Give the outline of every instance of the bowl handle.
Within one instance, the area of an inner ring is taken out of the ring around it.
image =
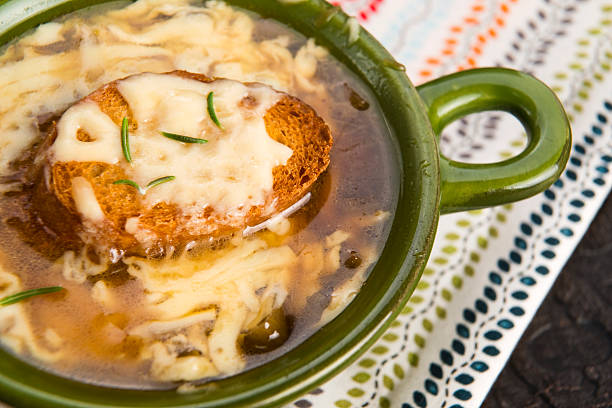
[[[475,164],[453,161],[440,154],[441,199],[440,208],[441,214],[481,208],[515,201],[532,196],[544,190],[559,177],[565,166],[569,156],[571,141],[570,124],[561,104],[553,92],[543,83],[531,76],[514,70],[499,68],[480,68],[448,75],[421,85],[417,89],[428,110],[428,115],[433,129],[438,138],[445,126],[462,116],[487,110],[499,110],[509,112],[523,124],[528,136],[528,146],[517,156],[497,163]]]

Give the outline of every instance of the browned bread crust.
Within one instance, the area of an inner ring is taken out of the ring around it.
[[[273,190],[265,204],[249,208],[246,217],[237,218],[218,213],[211,207],[204,208],[195,216],[201,228],[197,232],[185,227],[192,219],[172,203],[162,202],[151,208],[144,207],[136,190],[128,185],[112,184],[117,180],[127,178],[121,166],[98,162],[67,162],[47,163],[49,179],[47,184],[49,191],[68,212],[78,217],[72,190],[72,178],[83,177],[89,181],[105,217],[102,225],[81,225],[74,226],[86,242],[108,249],[114,248],[122,252],[154,256],[162,254],[170,247],[181,247],[189,242],[224,236],[257,224],[288,207],[302,197],[329,165],[332,137],[329,128],[310,106],[296,98],[285,94],[264,116],[265,127],[270,137],[292,149],[293,153],[285,165],[273,168]],[[120,127],[123,117],[128,117],[132,131],[138,126],[126,101],[119,92],[116,85],[119,80],[105,85],[86,97],[82,101],[93,101]],[[152,233],[155,238],[145,245],[125,230],[126,219],[138,216],[140,227]],[[167,74],[182,76],[204,82],[214,81],[204,75],[180,71],[175,71]],[[55,138],[57,130],[54,125],[48,134],[52,142]],[[90,136],[81,131],[77,136],[80,140],[87,140]],[[269,214],[269,208],[273,208],[273,213]]]

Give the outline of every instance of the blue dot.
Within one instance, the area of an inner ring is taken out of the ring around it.
[[[471,376],[467,374],[460,374],[454,379],[458,382],[464,385],[468,385],[472,383],[474,380],[475,379]]]
[[[583,208],[585,204],[584,203],[582,200],[575,199],[570,202],[571,205],[577,208]]]
[[[594,139],[592,137],[588,136],[584,136],[584,140],[587,144],[592,145],[594,144]]]
[[[575,144],[574,149],[577,152],[581,154],[585,154],[585,149],[582,145],[578,144]]]
[[[528,294],[526,292],[522,291],[517,291],[512,293],[512,297],[518,300],[524,300],[528,298]]]
[[[607,118],[603,114],[599,113],[597,115],[597,120],[602,123],[604,124],[607,123]]]
[[[456,339],[452,341],[452,347],[455,352],[461,355],[464,355],[465,351],[465,347],[462,342]]]
[[[519,237],[516,237],[514,241],[516,247],[517,247],[524,250],[525,249],[527,248],[527,242],[523,239]]]
[[[453,358],[451,353],[447,350],[442,349],[440,353],[440,359],[444,364],[448,365],[452,365],[453,363]]]
[[[603,132],[602,129],[598,126],[594,126],[596,125],[592,126],[592,133],[599,136],[600,134],[601,136]]]
[[[402,408],[413,408],[412,405],[411,405],[408,403],[403,403],[401,407]]]
[[[463,389],[459,389],[452,394],[458,399],[462,401],[466,401],[470,399],[471,399],[472,395],[469,391]]]
[[[592,190],[587,189],[587,190],[582,191],[582,195],[588,198],[592,198],[596,195],[595,194]]]
[[[464,408],[464,407],[458,404],[455,404],[449,407],[450,408]]]
[[[482,300],[481,299],[477,299],[475,302],[475,308],[481,313],[486,314],[488,311],[488,307],[486,303]]]
[[[522,283],[528,286],[532,286],[536,284],[536,280],[530,277],[526,276],[527,277],[522,277],[520,280]]]
[[[581,160],[577,158],[573,157],[571,158],[570,159],[570,163],[573,165],[577,166],[581,166],[582,164]]]
[[[560,243],[559,239],[558,239],[554,237],[549,237],[545,239],[545,242],[550,245],[555,246],[559,244]]]
[[[495,290],[488,286],[484,288],[484,296],[491,300],[491,301],[495,301],[497,297]]]
[[[514,325],[510,320],[506,319],[502,319],[497,323],[499,327],[503,328],[504,329],[511,329],[515,326]]]
[[[564,228],[560,230],[561,234],[562,234],[567,237],[570,237],[574,235],[573,231],[571,229],[567,228]]]
[[[495,330],[489,330],[491,331],[487,331],[484,335],[484,337],[490,340],[495,341],[500,340],[498,339],[502,338],[502,334],[499,331]]]
[[[549,189],[547,190],[545,190],[544,194],[546,198],[551,199],[549,200],[554,200],[556,197],[555,193]]]
[[[497,264],[499,268],[500,269],[505,272],[508,272],[510,269],[510,265],[507,261],[499,259]]]
[[[426,391],[435,396],[436,395],[438,394],[438,387],[436,383],[430,379],[427,379],[424,384]]]
[[[469,366],[473,369],[479,372],[484,372],[488,370],[489,368],[489,366],[483,362],[477,361],[475,361]]]
[[[541,275],[545,275],[549,274],[549,269],[545,266],[539,266],[535,268],[536,272],[540,274]]]
[[[526,235],[531,236],[533,232],[532,227],[525,223],[522,223],[520,227],[522,232]]]
[[[476,320],[476,316],[474,312],[472,310],[468,309],[464,309],[463,314],[464,320],[468,321],[470,323],[474,323]]]
[[[612,156],[608,155],[604,155],[600,158],[604,161],[609,163],[612,162]]]
[[[601,166],[597,166],[595,169],[599,172],[603,174],[607,174],[609,171],[607,167]]]
[[[514,251],[511,251],[509,255],[510,258],[514,263],[519,264],[522,262],[522,258],[520,254]]]
[[[499,285],[502,283],[502,279],[500,275],[494,272],[490,272],[489,276],[489,280],[493,283],[497,285]]]
[[[541,217],[537,214],[533,213],[531,215],[531,219],[533,223],[537,225],[541,225],[543,221]]]
[[[543,204],[541,208],[542,208],[542,212],[549,216],[553,214],[553,210],[552,207],[547,204]]]
[[[549,250],[545,250],[541,252],[541,255],[548,259],[552,259],[556,257],[556,254],[552,251]]]
[[[470,333],[468,328],[465,325],[461,324],[457,324],[456,329],[457,334],[461,337],[464,338],[469,338]]]
[[[605,109],[610,110],[608,111],[612,111],[612,103],[608,102],[609,101],[604,101],[604,105]]]
[[[604,180],[600,178],[597,178],[593,180],[595,184],[600,185],[598,186],[602,186],[606,183],[605,182]]]
[[[560,179],[558,179],[553,183],[554,185],[555,186],[561,188],[564,186],[564,182]]]
[[[523,309],[521,307],[515,306],[516,307],[512,307],[510,310],[511,313],[516,316],[523,316],[525,313]]]
[[[431,375],[435,378],[441,379],[443,376],[443,372],[442,368],[438,364],[432,363],[430,365],[429,371]]]
[[[569,220],[573,222],[578,222],[582,219],[581,218],[579,215],[575,214],[570,214],[568,217]]]
[[[418,391],[413,392],[413,400],[418,407],[422,408],[426,408],[427,404],[427,401],[425,395]]]
[[[491,356],[496,356],[500,354],[500,351],[494,346],[487,346],[483,348],[483,352],[488,355]]]
[[[566,175],[570,180],[575,181],[577,178],[577,174],[573,171],[568,169],[567,171],[566,169]]]

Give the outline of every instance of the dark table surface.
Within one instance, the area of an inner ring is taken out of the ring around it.
[[[579,408],[583,407],[612,408],[612,194],[606,201],[586,234],[567,264],[525,333],[483,404],[482,408]]]

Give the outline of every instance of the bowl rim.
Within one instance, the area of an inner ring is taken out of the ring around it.
[[[440,184],[438,147],[422,101],[402,68],[375,38],[360,26],[356,37],[354,32],[357,21],[323,0],[222,0],[229,4],[281,22],[308,37],[313,37],[354,73],[372,90],[383,112],[396,148],[396,160],[399,168],[398,199],[391,230],[378,261],[370,273],[361,291],[338,317],[322,327],[301,344],[270,362],[227,378],[207,383],[191,393],[178,393],[174,391],[146,391],[115,389],[91,385],[60,377],[25,363],[10,352],[0,351],[0,393],[7,402],[22,406],[71,407],[173,407],[274,406],[286,402],[324,382],[352,362],[380,336],[402,309],[415,288],[430,253],[439,215]],[[0,3],[0,46],[34,26],[80,8],[104,3],[111,0],[7,0]]]

